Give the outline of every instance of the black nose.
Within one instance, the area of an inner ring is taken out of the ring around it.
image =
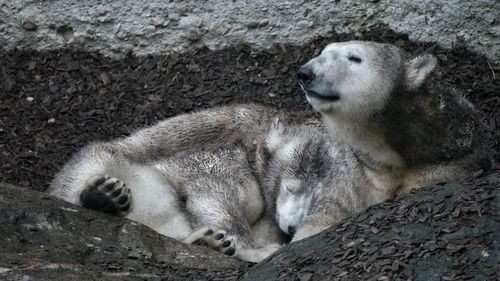
[[[296,232],[296,228],[292,226],[289,226],[288,228],[288,232],[290,235],[294,235]]]
[[[313,81],[313,80],[315,76],[313,70],[309,67],[301,67],[298,72],[297,75],[297,77],[300,83],[307,84]]]

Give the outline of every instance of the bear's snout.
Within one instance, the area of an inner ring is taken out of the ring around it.
[[[308,66],[302,66],[299,70],[297,74],[297,78],[299,82],[302,86],[308,85],[309,84],[314,80],[315,76],[314,72],[312,68]]]

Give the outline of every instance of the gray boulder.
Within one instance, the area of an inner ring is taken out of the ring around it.
[[[32,190],[0,183],[0,280],[80,280],[205,280],[219,278],[229,280],[235,279],[248,268],[248,264],[201,246],[189,246],[172,239],[163,236],[144,226],[128,220],[81,208]]]

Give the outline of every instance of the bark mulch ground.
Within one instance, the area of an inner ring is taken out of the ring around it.
[[[130,56],[120,60],[114,60],[92,53],[69,49],[45,52],[29,51],[0,51],[0,180],[41,190],[45,189],[54,173],[79,147],[92,140],[106,140],[128,134],[135,129],[183,112],[230,103],[257,102],[277,107],[295,110],[310,110],[296,82],[295,73],[298,67],[320,51],[327,43],[341,40],[362,39],[393,43],[413,53],[432,52],[440,59],[440,75],[457,87],[466,91],[468,97],[485,115],[485,120],[495,131],[494,140],[498,139],[500,119],[500,66],[491,65],[485,57],[470,52],[460,46],[453,49],[443,49],[432,43],[411,43],[406,36],[384,31],[362,35],[360,39],[350,35],[335,35],[300,46],[277,45],[269,50],[257,51],[245,46],[238,46],[216,51],[202,49],[192,53],[169,56],[134,57]],[[500,149],[496,142],[496,159]]]

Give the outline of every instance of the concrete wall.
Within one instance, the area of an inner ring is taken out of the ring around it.
[[[486,55],[493,61],[500,62],[500,2],[496,0],[391,0],[381,1],[377,0],[287,1],[251,0],[189,0],[181,1],[151,0],[147,1],[125,0],[108,1],[92,0],[0,0],[0,44],[5,48],[10,49],[15,47],[41,49],[60,48],[72,44],[82,48],[98,51],[109,56],[119,56],[131,51],[137,55],[180,52],[206,45],[212,49],[222,48],[230,44],[244,42],[263,49],[273,43],[303,44],[319,36],[327,36],[333,29],[340,33],[354,33],[383,26],[387,26],[395,31],[408,34],[412,40],[431,41],[437,42],[446,47],[451,47],[457,42]]]

